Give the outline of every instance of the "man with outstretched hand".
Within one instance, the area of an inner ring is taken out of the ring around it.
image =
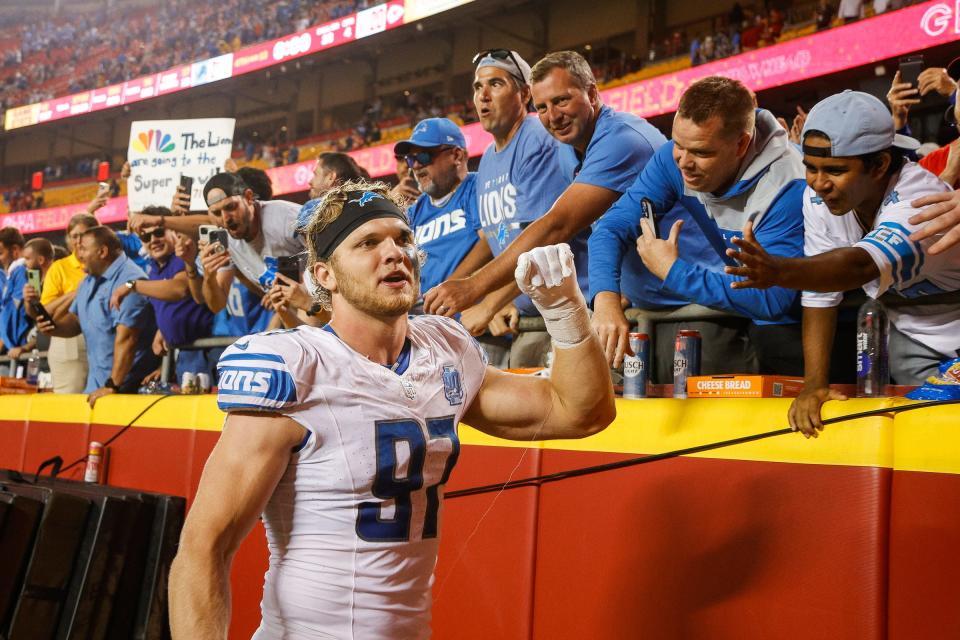
[[[810,111],[802,136],[807,188],[804,194],[805,258],[770,255],[753,235],[750,223],[745,227],[742,238],[733,240],[739,249],[728,252],[741,266],[727,268],[728,273],[746,278],[731,285],[735,289],[780,286],[803,290],[803,344],[805,364],[805,389],[789,408],[790,425],[809,436],[823,429],[819,408],[828,399],[843,399],[842,395],[828,387],[827,372],[839,305],[845,291],[862,287],[869,296],[878,298],[887,291],[909,298],[960,290],[960,246],[936,255],[928,251],[931,240],[916,242],[910,236],[918,228],[909,221],[914,211],[910,201],[948,191],[947,185],[926,170],[904,159],[904,154],[917,146],[916,141],[897,134],[882,101],[863,92],[847,91],[824,99]],[[960,304],[937,304],[888,309],[891,322],[889,348],[891,377],[899,384],[921,384],[927,377],[937,375],[939,364],[960,354]]]
[[[407,315],[419,296],[420,258],[406,216],[385,185],[357,181],[328,191],[306,230],[318,300],[333,311],[329,325],[256,334],[229,347],[220,360],[219,407],[228,413],[222,435],[206,464],[170,575],[171,631],[175,640],[223,639],[229,626],[229,571],[236,550],[262,513],[271,555],[262,604],[262,623],[253,638],[295,640],[316,638],[417,639],[429,637],[432,575],[437,556],[443,488],[460,453],[457,427],[461,421],[493,436],[521,440],[585,437],[610,424],[616,411],[608,372],[577,283],[572,253],[566,245],[545,246],[520,256],[516,281],[542,313],[556,352],[551,378],[517,376],[489,367],[479,346],[461,325],[445,317]]]

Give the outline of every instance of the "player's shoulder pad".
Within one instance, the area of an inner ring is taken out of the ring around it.
[[[302,360],[304,350],[302,345],[294,336],[297,329],[265,332],[241,338],[225,350],[218,363],[218,406],[223,411],[246,410],[276,411],[293,406],[298,403],[297,389],[291,365]]]

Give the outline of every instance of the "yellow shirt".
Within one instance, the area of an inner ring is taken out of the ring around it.
[[[43,283],[40,303],[45,305],[65,294],[77,289],[86,274],[75,254],[72,253],[66,257],[56,261],[50,266]]]

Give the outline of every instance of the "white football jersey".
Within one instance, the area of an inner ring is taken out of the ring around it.
[[[863,289],[869,296],[877,298],[889,289],[907,298],[960,290],[960,244],[938,255],[927,255],[926,248],[936,241],[936,237],[917,243],[909,240],[907,236],[924,225],[911,225],[908,220],[919,211],[909,204],[916,198],[950,190],[947,185],[917,164],[908,162],[901,170],[897,181],[888,188],[871,230],[862,229],[853,211],[840,216],[833,215],[812,189],[808,186],[804,194],[805,255],[812,256],[834,249],[854,246],[865,250],[877,265],[880,275],[878,279],[864,285]],[[946,356],[955,357],[960,346],[960,305],[920,305],[887,310],[891,321],[903,333]],[[836,307],[842,299],[842,293],[805,292],[801,295],[804,307]]]
[[[262,604],[262,621],[254,639],[418,639],[430,636],[431,587],[437,555],[442,489],[459,455],[458,424],[482,385],[487,361],[474,339],[456,321],[436,316],[410,317],[408,361],[402,355],[394,370],[365,359],[328,330],[304,326],[245,337],[226,350],[220,360],[219,407],[224,410],[260,410],[283,413],[308,430],[263,513],[270,556]]]

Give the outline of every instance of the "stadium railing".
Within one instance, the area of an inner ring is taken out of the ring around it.
[[[637,332],[646,333],[650,336],[651,341],[655,340],[657,324],[665,322],[695,321],[743,317],[736,314],[693,304],[668,309],[654,310],[631,308],[625,309],[625,315]],[[960,291],[908,299],[892,294],[884,295],[880,300],[889,308],[896,308],[942,304],[953,304],[960,305]],[[182,345],[177,349],[188,350],[208,349],[229,346],[240,337],[212,337],[198,340],[188,345]],[[518,329],[522,332],[546,330],[541,317],[525,317],[520,319]],[[856,309],[866,301],[867,296],[861,291],[846,294],[840,309]],[[162,381],[171,382],[174,369],[175,353],[171,352],[164,358],[162,366]]]

